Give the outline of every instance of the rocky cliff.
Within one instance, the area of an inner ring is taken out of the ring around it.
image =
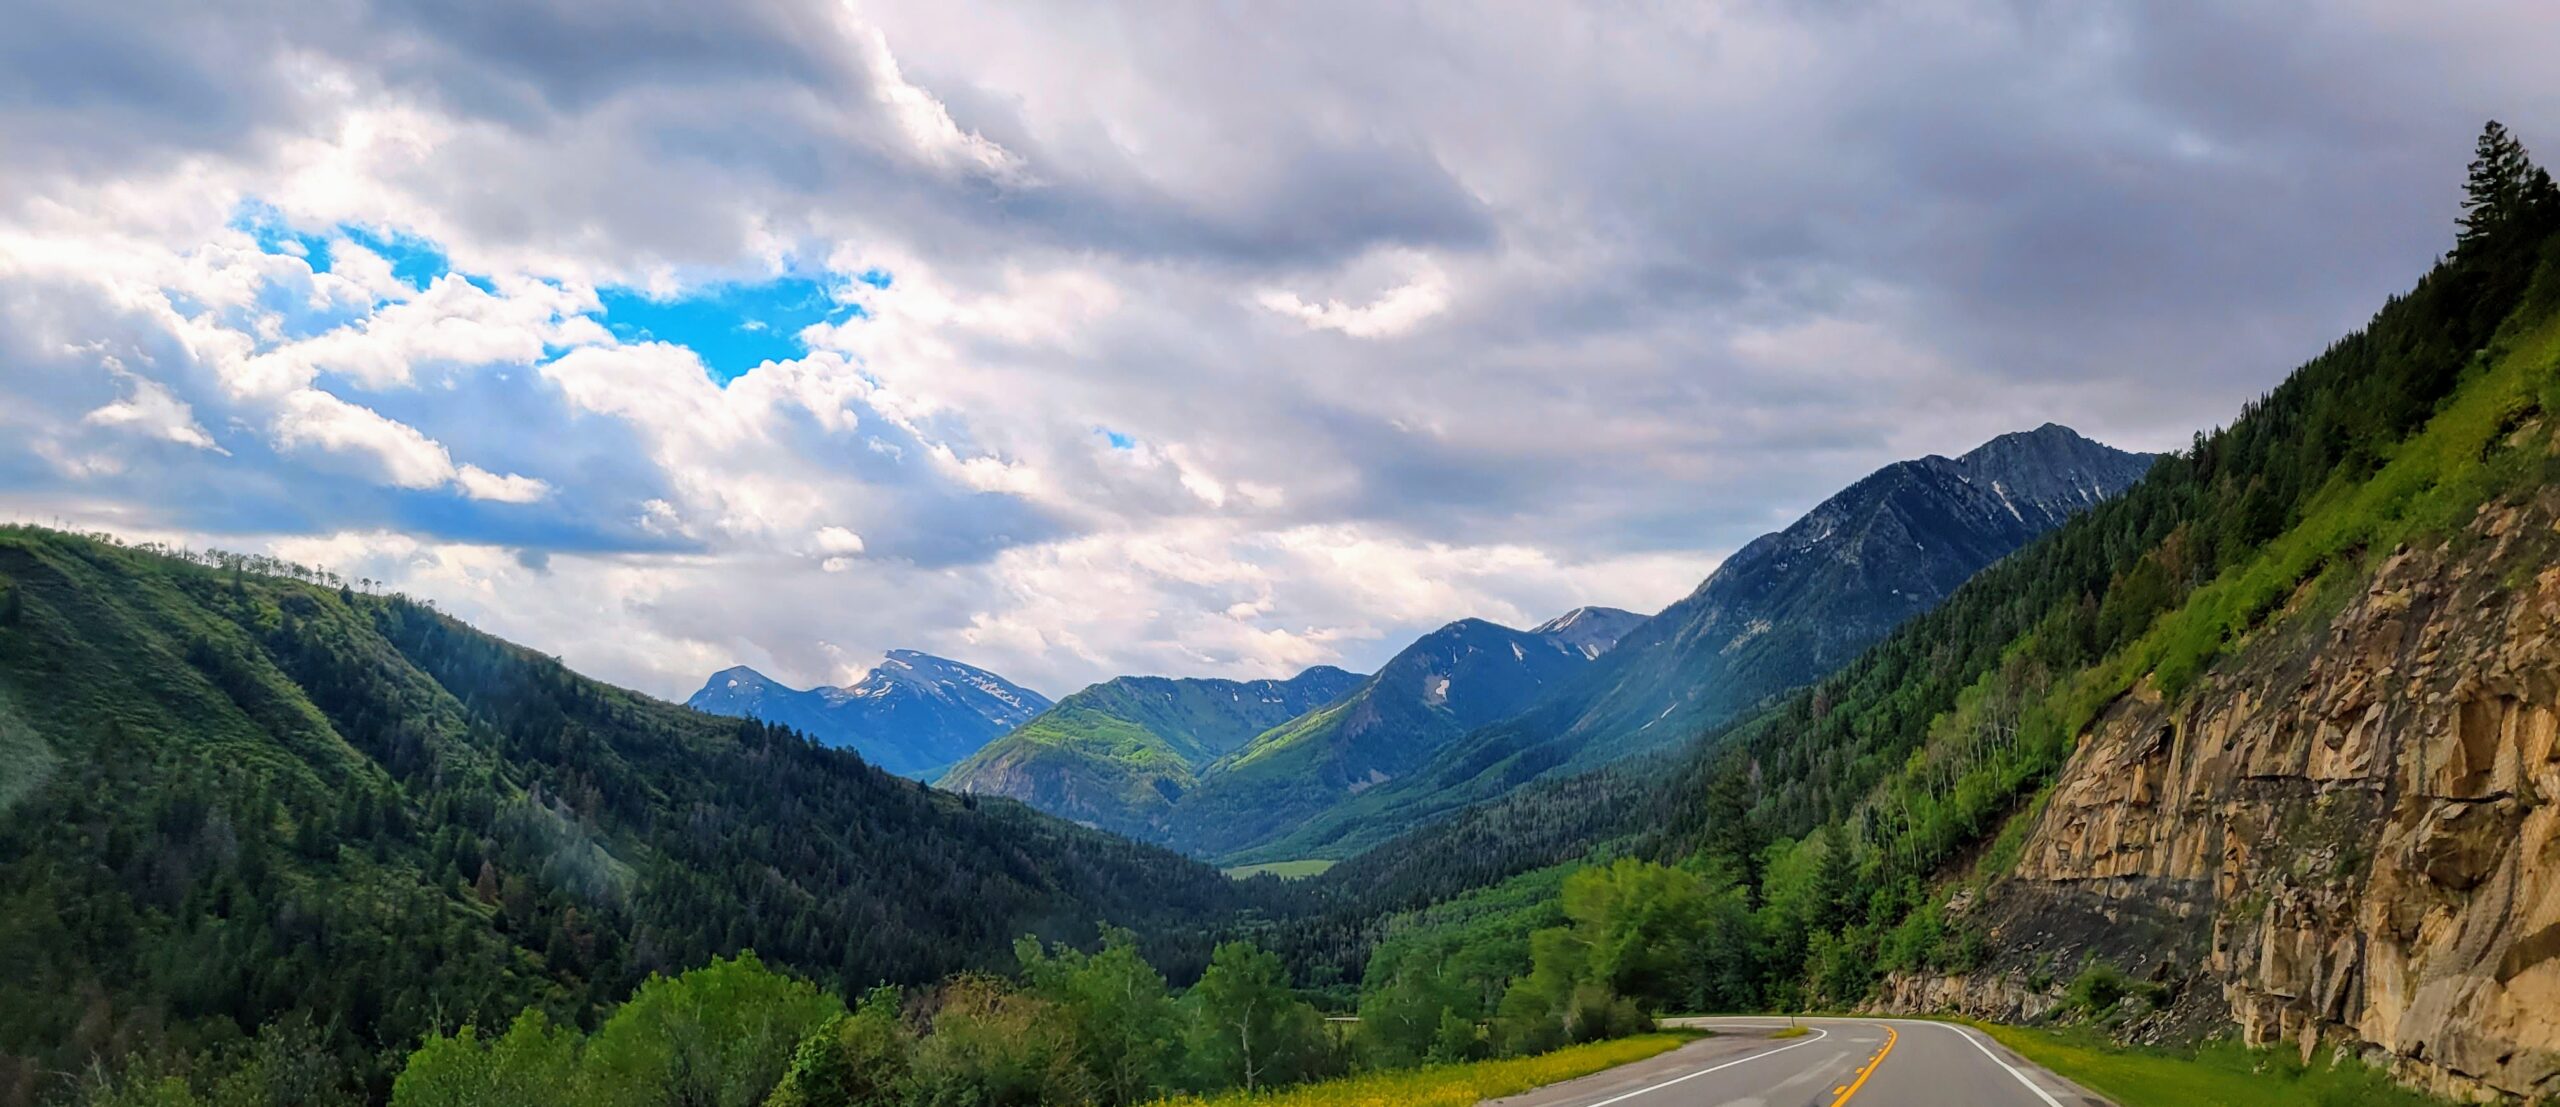
[[[1991,963],[1965,976],[1899,976],[1887,984],[1887,1007],[1958,1010],[1999,1018],[2037,1017],[2060,1003],[2064,981],[2093,960],[2159,983],[2160,1008],[2123,1029],[2135,1036],[2173,1036],[2231,1023],[2248,1042],[2348,1047],[2441,1095],[2560,1096],[2560,545],[2560,488],[2546,486],[2528,499],[2487,506],[2453,541],[2378,558],[2377,568],[2309,587],[2174,700],[2145,685],[2117,700],[2094,723],[2034,820],[2012,873],[1948,907],[1990,933]]]

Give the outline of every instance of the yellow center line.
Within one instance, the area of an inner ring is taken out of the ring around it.
[[[1829,1107],[1843,1107],[1863,1086],[1893,1048],[1898,1038],[1898,1033],[1892,1026],[1884,1026],[1888,1034],[1887,1042],[1874,1056],[1866,1066],[1858,1071],[1856,1080],[1840,1091]]]

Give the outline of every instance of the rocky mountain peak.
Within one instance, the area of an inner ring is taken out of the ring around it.
[[[686,705],[709,713],[762,719],[796,728],[827,744],[853,748],[886,769],[910,775],[933,775],[1050,706],[1048,698],[986,670],[915,650],[888,650],[879,663],[850,685],[797,689],[782,684],[745,665],[733,666],[714,674]]]
[[[1619,640],[1645,620],[1646,616],[1620,609],[1596,606],[1585,606],[1575,608],[1532,629],[1531,634],[1553,639],[1589,658],[1595,658],[1615,646]]]

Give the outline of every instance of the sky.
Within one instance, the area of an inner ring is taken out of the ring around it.
[[[916,648],[986,666],[1054,696],[1121,672],[1262,678],[1325,662],[1368,669],[1429,628],[1470,615],[1522,627],[1587,602],[1654,611],[1693,588],[1723,555],[1877,466],[2057,420],[2121,448],[2175,449],[2357,324],[2449,246],[2464,162],[2485,118],[2560,155],[2560,8],[2544,3],[1964,2],[1068,4],[439,0],[0,0],[0,517],[281,556],[384,583],[601,677],[674,699],[739,662],[800,685],[851,681],[889,648]]]

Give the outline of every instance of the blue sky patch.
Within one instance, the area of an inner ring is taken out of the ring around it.
[[[387,233],[356,225],[340,224],[324,235],[294,228],[277,208],[257,201],[243,201],[231,219],[229,225],[250,235],[260,250],[271,255],[293,256],[304,260],[314,273],[330,273],[336,260],[333,254],[333,240],[343,239],[381,256],[389,265],[394,277],[414,290],[423,290],[437,278],[451,272],[449,259],[439,247],[424,238],[397,232]],[[474,283],[487,287],[485,279],[474,279]]]
[[[642,290],[625,287],[599,288],[605,327],[625,342],[658,341],[689,347],[701,358],[713,378],[724,385],[765,362],[797,358],[807,352],[797,333],[811,324],[864,315],[859,305],[838,302],[823,282],[806,277],[788,276],[757,283],[726,283],[697,288],[667,300],[652,299]]]
[[[1118,450],[1129,450],[1134,449],[1137,440],[1132,436],[1118,431],[1105,428],[1097,428],[1112,448]]]
[[[262,252],[272,255],[294,256],[304,259],[314,272],[328,272],[331,263],[327,238],[294,229],[275,207],[256,201],[242,201],[228,223],[232,228],[249,234]]]
[[[393,276],[414,289],[423,290],[437,278],[451,271],[448,259],[441,249],[425,239],[398,233],[386,235],[356,226],[340,226],[337,233],[381,257],[389,263]]]
[[[658,341],[688,347],[701,358],[713,379],[724,385],[765,362],[795,358],[807,352],[797,333],[811,324],[865,316],[862,306],[840,301],[823,280],[792,274],[763,281],[711,283],[662,300],[631,286],[609,286],[598,289],[601,323],[623,342]],[[436,243],[415,235],[350,224],[337,225],[319,233],[296,227],[277,207],[252,199],[239,205],[229,222],[268,254],[302,259],[315,274],[331,272],[340,243],[354,244],[385,259],[395,279],[418,291],[453,271],[448,256]],[[295,294],[272,288],[261,296],[261,307],[283,317],[282,337],[293,340],[352,321],[344,312],[314,313]],[[871,267],[850,278],[858,284],[885,291],[894,278],[885,268]],[[488,293],[496,290],[486,276],[463,274],[463,278]]]

